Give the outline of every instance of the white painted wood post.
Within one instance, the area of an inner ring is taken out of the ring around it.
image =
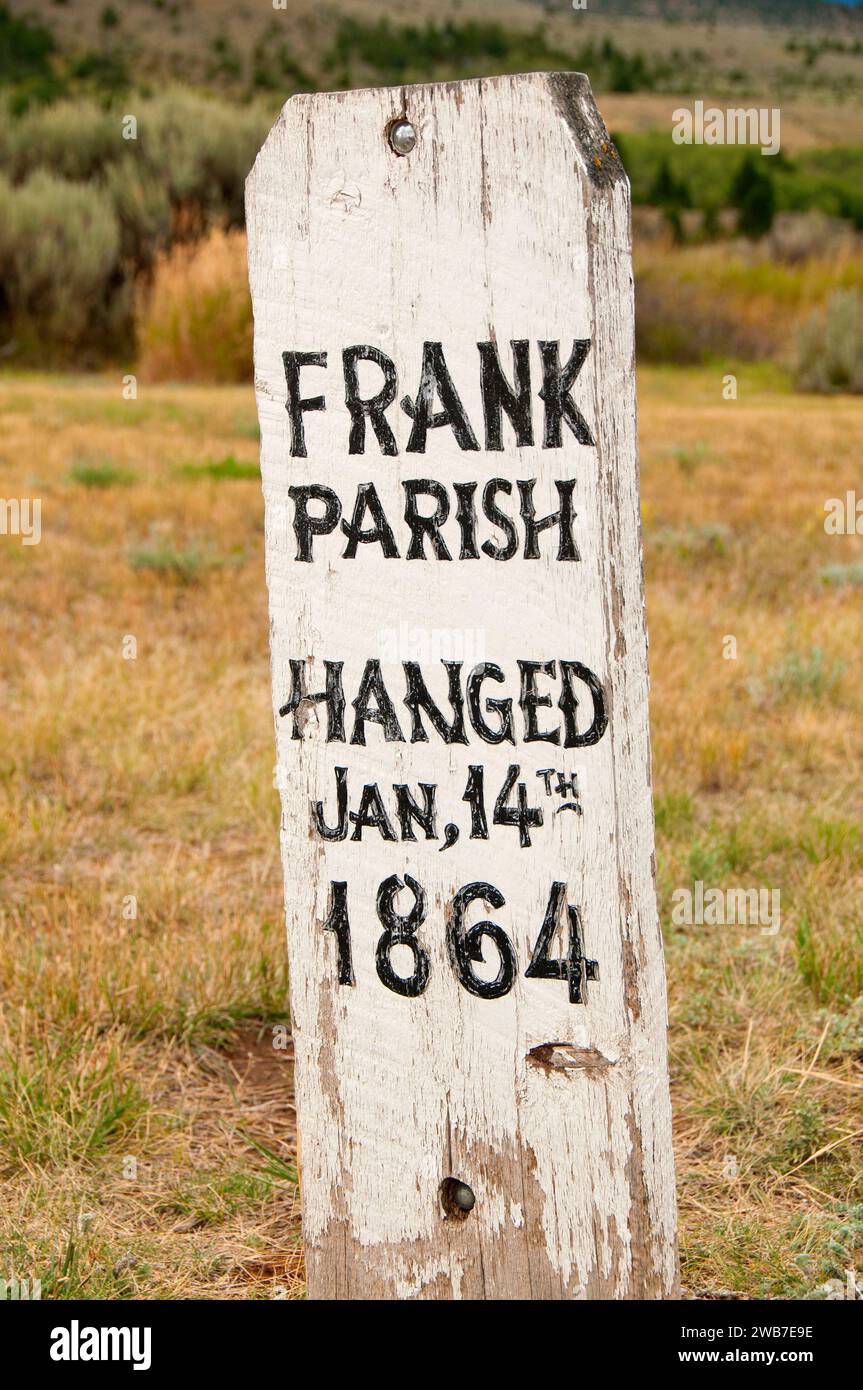
[[[303,1141],[303,1217],[310,1296],[345,1298],[654,1298],[674,1294],[677,1274],[663,958],[656,905],[636,427],[629,185],[581,74],[533,74],[459,83],[293,97],[286,105],[248,177],[247,202],[278,762],[298,1108]]]

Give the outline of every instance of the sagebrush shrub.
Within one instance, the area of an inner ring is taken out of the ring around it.
[[[129,304],[123,297],[123,276],[120,261],[120,231],[109,193],[90,185],[68,182],[41,170],[16,187],[0,177],[0,274],[5,310],[4,333],[35,346],[43,356],[84,344],[88,333],[98,334],[102,342],[111,340]]]
[[[825,306],[815,311],[798,329],[796,383],[800,390],[824,393],[850,392],[863,393],[863,304],[858,289],[836,289]]]
[[[135,102],[135,132],[129,132],[120,104],[106,106],[89,99],[66,100],[47,108],[32,108],[16,119],[0,119],[0,341],[13,345],[17,360],[45,364],[48,350],[52,360],[92,365],[110,355],[130,355],[134,346],[133,304],[136,286],[149,282],[155,262],[174,246],[206,235],[211,229],[242,227],[244,179],[271,123],[272,112],[262,103],[237,107],[179,89]],[[227,317],[244,342],[245,310],[234,313],[234,290],[224,299],[224,275],[215,294],[204,287],[200,317]]]

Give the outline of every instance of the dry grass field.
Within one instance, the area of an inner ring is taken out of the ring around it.
[[[143,386],[136,401],[124,401],[120,379],[20,376],[0,376],[2,494],[43,499],[41,544],[0,535],[0,602],[4,616],[0,742],[0,1138],[2,1275],[41,1279],[43,1297],[301,1297],[302,1288],[289,1049],[283,1043],[287,1010],[254,399],[247,388]],[[863,537],[825,535],[824,500],[858,488],[863,401],[790,396],[774,369],[740,368],[738,401],[723,401],[720,370],[646,370],[640,400],[660,894],[670,977],[672,1058],[684,1285],[692,1297],[813,1295],[824,1280],[863,1267],[863,778],[863,690],[861,684]],[[710,886],[781,889],[781,928],[775,936],[747,927],[673,926],[670,894],[698,879]]]

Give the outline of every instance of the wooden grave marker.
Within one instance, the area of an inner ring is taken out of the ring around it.
[[[437,85],[296,96],[287,103],[248,177],[247,200],[276,732],[309,1295],[342,1298],[635,1298],[673,1295],[677,1278],[663,959],[656,903],[634,377],[633,298],[628,184],[583,75],[541,73]]]

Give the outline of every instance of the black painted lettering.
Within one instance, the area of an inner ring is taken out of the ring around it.
[[[563,714],[565,734],[564,745],[569,748],[593,746],[600,740],[606,729],[608,720],[603,689],[595,674],[585,666],[576,661],[560,660],[562,689],[558,704]],[[579,703],[573,689],[574,680],[581,680],[588,688],[592,698],[593,716],[590,726],[581,734],[577,733],[576,714]]]
[[[511,698],[486,698],[485,711],[494,711],[498,720],[497,728],[493,727],[486,721],[481,704],[481,694],[483,681],[488,679],[498,683],[505,683],[505,675],[496,663],[481,663],[471,671],[467,684],[467,698],[470,721],[477,734],[487,743],[498,744],[505,742],[516,743]]]
[[[325,702],[327,714],[327,742],[345,742],[344,712],[346,704],[342,681],[343,662],[325,660],[325,691],[316,693],[308,693],[306,675],[307,662],[301,659],[289,659],[293,687],[288,701],[278,709],[280,717],[285,717],[289,713],[293,715],[291,740],[300,740],[303,735],[300,713],[303,705]]]
[[[552,696],[540,694],[537,689],[536,680],[538,675],[554,677],[556,668],[555,661],[540,662],[525,660],[518,660],[521,679],[520,704],[525,718],[525,729],[524,742],[542,741],[557,744],[560,740],[559,730],[543,731],[538,728],[537,709],[552,707]]]
[[[326,407],[325,397],[321,395],[302,399],[300,392],[300,369],[304,366],[313,366],[325,368],[327,364],[327,352],[306,352],[284,351],[282,356],[286,379],[287,391],[286,409],[291,423],[291,457],[307,457],[303,417],[304,412],[324,411]]]
[[[423,831],[427,840],[437,839],[435,820],[435,805],[436,785],[427,783],[418,783],[423,800],[422,806],[417,802],[406,784],[393,784],[401,832],[402,841],[415,841],[414,822]]]
[[[538,394],[545,404],[545,414],[543,448],[560,448],[562,444],[562,423],[565,422],[580,444],[592,446],[595,442],[589,427],[582,414],[572,401],[569,393],[585,361],[591,346],[591,340],[574,340],[572,352],[563,369],[559,362],[559,344],[555,341],[542,341],[538,343],[543,366],[543,387]]]
[[[364,828],[377,829],[385,841],[396,841],[397,836],[384,807],[377,784],[373,783],[364,785],[358,810],[350,813],[350,821],[356,826],[350,840],[356,842],[362,841],[362,832]]]
[[[446,487],[431,479],[413,479],[402,482],[405,493],[405,520],[411,531],[411,540],[406,555],[407,560],[425,559],[424,537],[428,536],[435,559],[448,560],[452,558],[448,548],[440,533],[440,529],[449,517],[450,505]],[[418,511],[417,500],[421,496],[434,498],[436,506],[433,515],[424,515]]]
[[[474,501],[477,485],[474,481],[453,484],[458,500],[456,514],[456,520],[460,529],[460,560],[479,558],[476,539],[477,514]]]
[[[508,479],[494,478],[487,483],[483,491],[483,510],[486,517],[503,532],[506,538],[506,544],[502,546],[495,540],[486,540],[481,546],[482,552],[495,560],[502,561],[510,560],[518,551],[518,535],[511,518],[496,505],[496,496],[499,491],[508,495],[512,494],[512,484]]]
[[[350,522],[342,520],[341,529],[348,538],[342,558],[355,559],[359,544],[380,544],[385,558],[399,558],[399,553],[392,530],[385,514],[376,489],[373,483],[365,483],[358,487],[353,514]],[[367,529],[363,529],[362,524],[367,511],[375,524]]]
[[[531,384],[528,340],[511,340],[514,366],[515,388],[511,386],[502,369],[495,342],[487,341],[478,343],[480,358],[480,381],[485,427],[485,448],[489,451],[503,450],[502,433],[502,411],[506,413],[514,429],[517,446],[532,445],[534,441],[530,394]]]
[[[420,709],[426,712],[434,729],[446,744],[466,744],[468,740],[464,725],[464,709],[460,675],[463,663],[446,661],[441,662],[448,674],[448,695],[452,713],[452,722],[448,723],[429,692],[420,668],[416,662],[407,661],[403,663],[408,691],[404,701],[412,716],[411,743],[428,742],[428,735],[420,717]]]
[[[348,817],[347,812],[348,800],[347,769],[343,767],[335,767],[337,810],[338,821],[334,827],[329,827],[326,823],[323,804],[320,800],[312,803],[312,816],[314,826],[321,838],[328,841],[341,841],[346,839],[348,831]]]
[[[537,479],[518,481],[520,497],[520,512],[525,526],[524,559],[540,559],[539,535],[542,531],[557,526],[560,532],[557,556],[558,561],[577,561],[581,558],[574,539],[572,528],[575,515],[572,503],[575,479],[556,481],[555,485],[560,499],[560,507],[556,512],[537,520],[533,498],[533,490]]]
[[[425,453],[428,431],[449,425],[461,450],[478,450],[479,446],[445,360],[441,342],[424,342],[420,383],[415,402],[406,396],[400,404],[413,423],[406,452]],[[434,405],[436,393],[440,400],[443,409],[436,412]]]
[[[343,350],[343,369],[345,385],[345,399],[351,418],[348,452],[352,455],[363,454],[365,449],[366,419],[371,425],[382,453],[394,457],[398,452],[394,434],[385,416],[385,411],[394,401],[397,390],[397,379],[395,367],[391,359],[379,349],[368,345],[356,345]],[[365,399],[360,397],[357,364],[361,360],[372,361],[380,367],[384,375],[384,384],[375,396]]]
[[[365,722],[377,723],[383,728],[386,741],[391,742],[397,741],[404,742],[404,738],[393,703],[384,683],[379,660],[370,658],[366,664],[358,693],[352,704],[355,714],[355,720],[350,742],[355,745],[365,746]]]
[[[295,560],[309,562],[313,561],[313,536],[333,533],[341,516],[341,503],[336,493],[330,488],[317,484],[290,486],[288,492],[294,504],[294,518],[293,525],[297,542]],[[322,516],[309,515],[309,501],[324,502],[324,512]]]

